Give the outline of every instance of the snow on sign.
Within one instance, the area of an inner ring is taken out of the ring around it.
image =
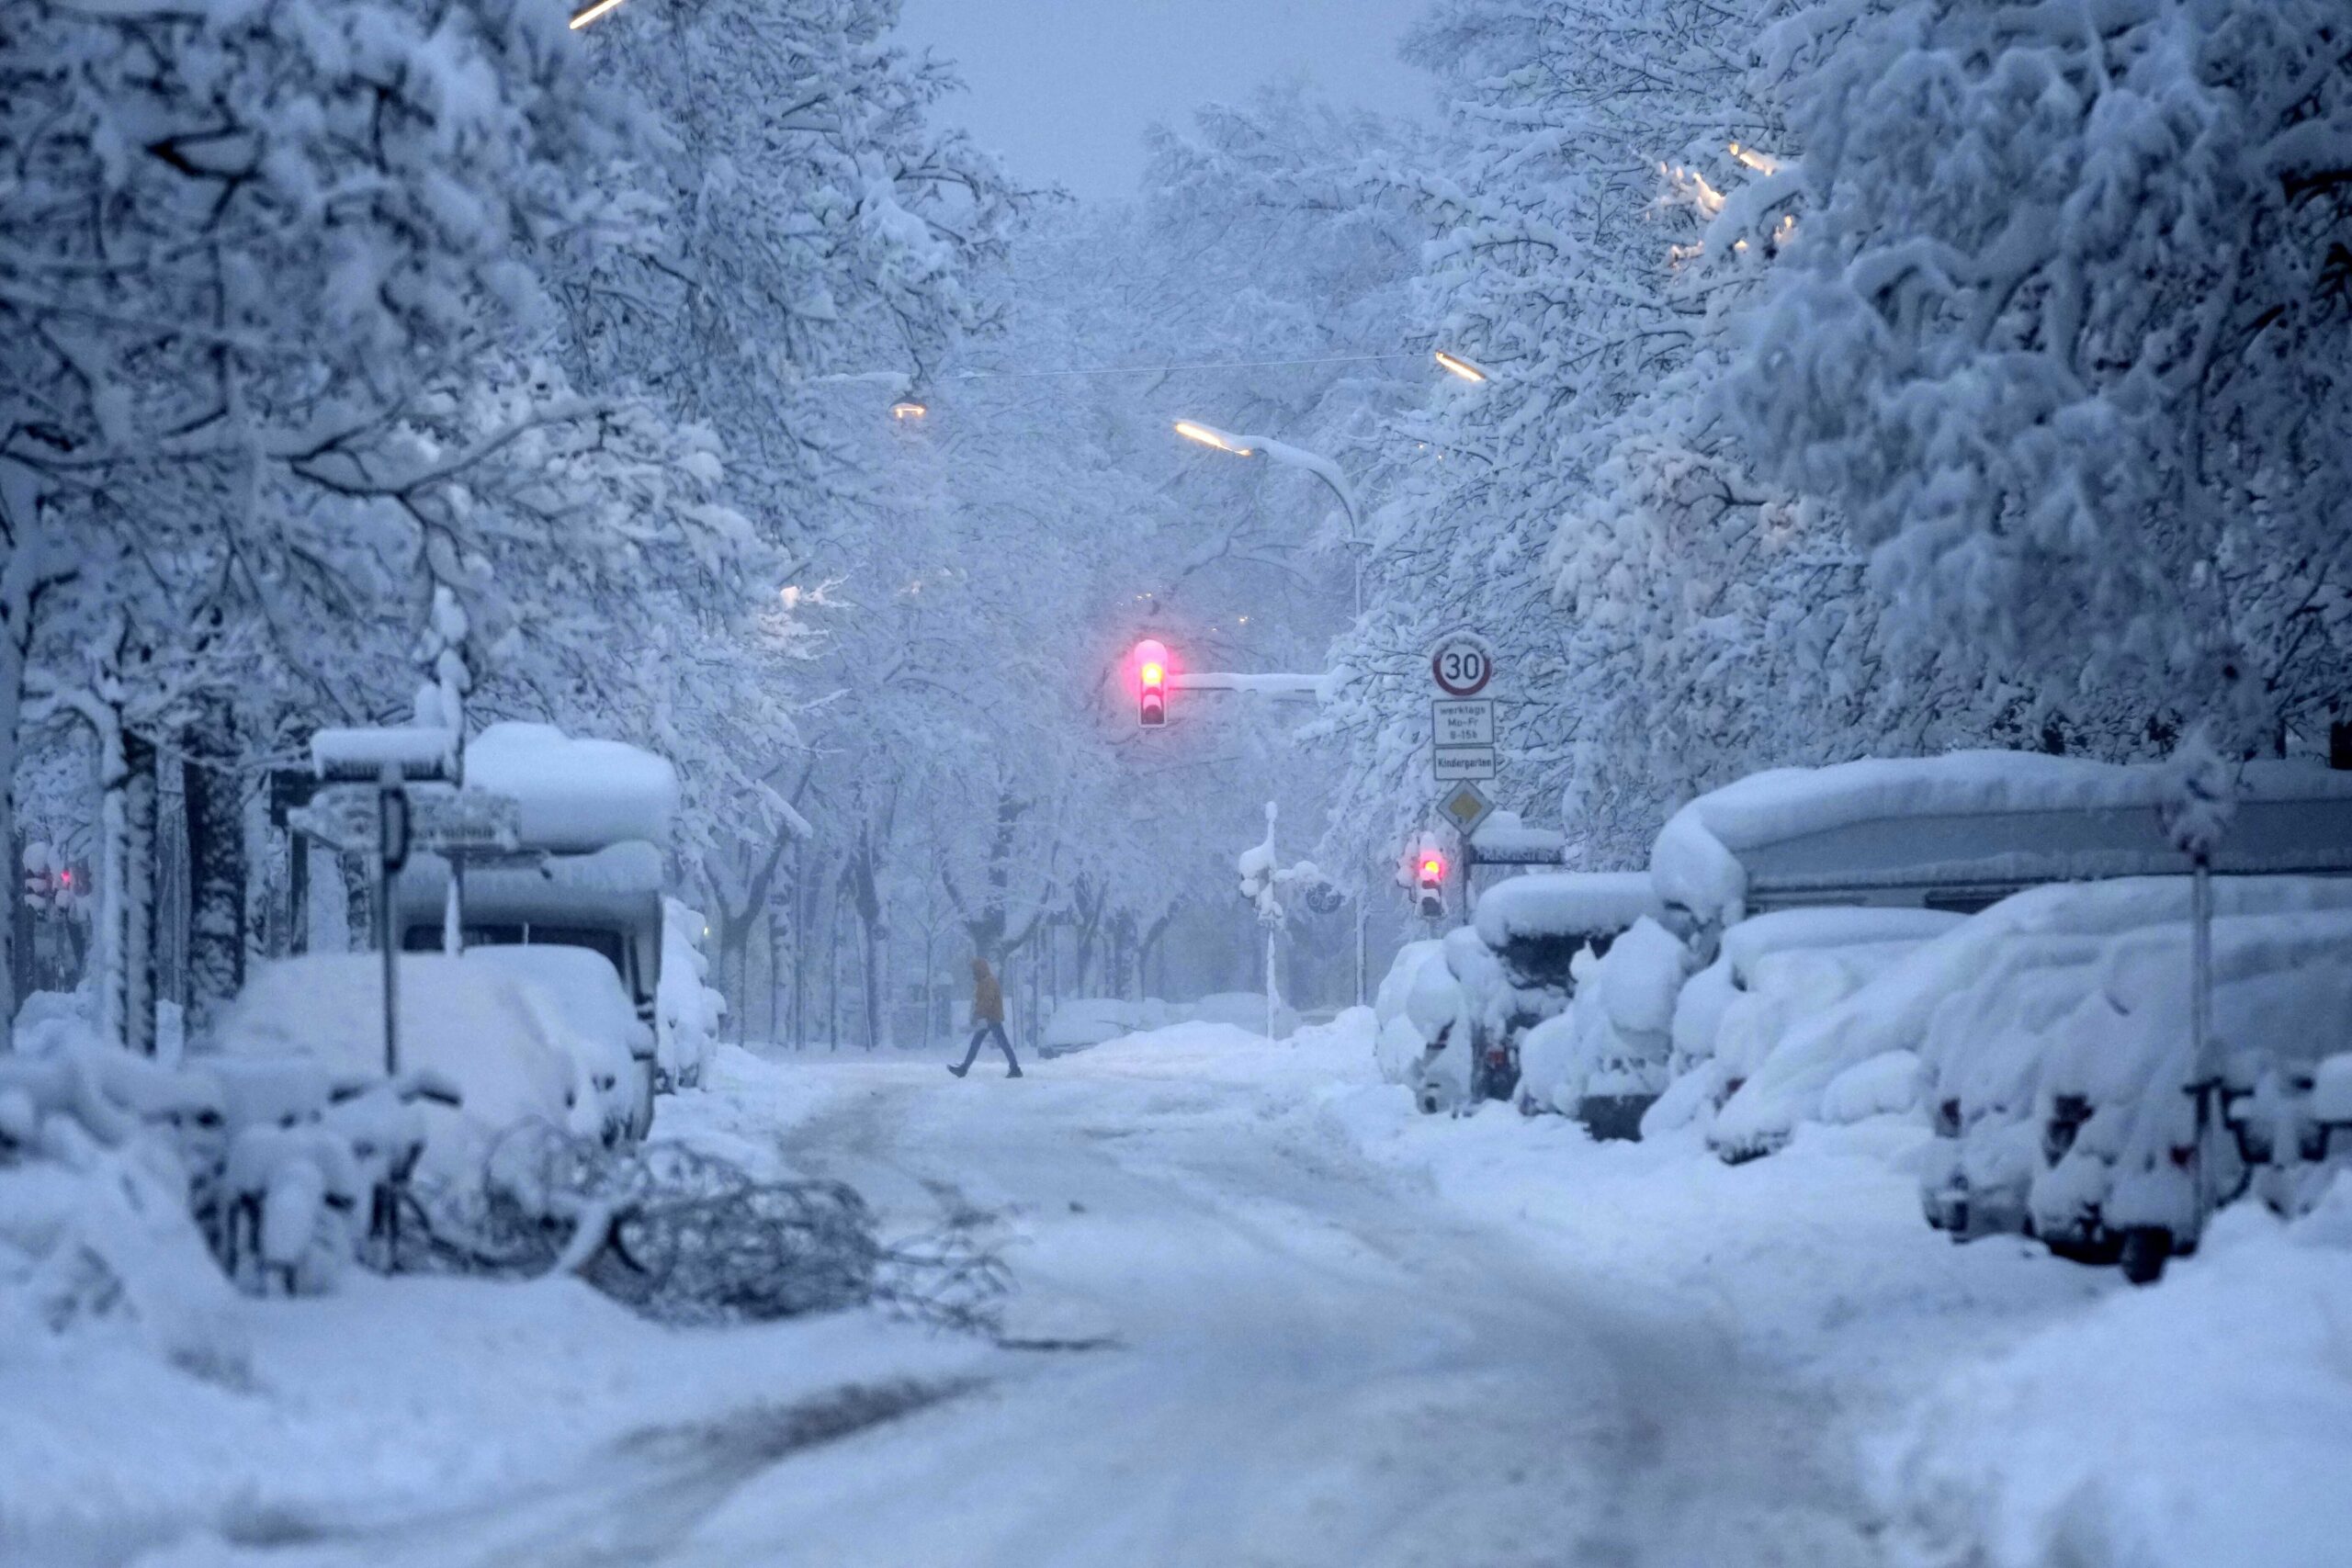
[[[1432,652],[1430,665],[1434,683],[1444,695],[1457,699],[1474,697],[1486,689],[1494,673],[1493,651],[1485,640],[1468,632],[1451,633],[1438,643]]]
[[[1462,833],[1470,834],[1494,811],[1494,803],[1475,784],[1464,782],[1446,793],[1439,802],[1439,812]]]

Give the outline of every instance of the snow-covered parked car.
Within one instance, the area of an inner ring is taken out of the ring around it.
[[[1790,1030],[1837,1005],[1919,942],[1952,929],[1964,918],[1954,912],[1906,908],[1827,906],[1775,910],[1742,920],[1723,932],[1714,960],[1685,981],[1673,1006],[1668,1087],[1643,1118],[1645,1135],[1711,1120]]]
[[[1407,1086],[1416,1082],[1429,1042],[1408,1008],[1423,968],[1433,964],[1443,974],[1442,942],[1433,939],[1408,942],[1400,948],[1374,997],[1375,1061],[1385,1081]],[[1446,1003],[1446,1019],[1452,1016],[1453,1003]]]
[[[1667,1086],[1671,1056],[1671,1022],[1678,995],[1689,972],[1689,953],[1684,942],[1646,913],[1611,941],[1598,937],[1573,959],[1567,1006],[1528,1030],[1521,1046],[1520,1104],[1528,1111],[1551,1110],[1580,1120],[1598,1139],[1638,1138],[1643,1115]]]
[[[1442,973],[1424,962],[1407,995],[1407,1010],[1424,1043],[1423,1060],[1412,1077],[1417,1100],[1425,1111],[1455,1110],[1488,1100],[1512,1100],[1521,1084],[1521,1045],[1531,1032],[1566,1010],[1587,967],[1639,920],[1671,919],[1641,873],[1555,873],[1530,874],[1507,880],[1482,894],[1473,925],[1448,933],[1442,942]],[[1530,1111],[1550,1106],[1521,1102]]]
[[[1145,1003],[1114,998],[1073,998],[1060,1003],[1049,1019],[1038,1043],[1037,1054],[1044,1059],[1076,1053],[1153,1026],[1154,1010]],[[1161,1023],[1167,1020],[1164,1004],[1156,1010]],[[1262,1022],[1263,1003],[1261,999],[1259,1010]]]
[[[2037,1134],[2027,1203],[2030,1231],[2061,1254],[2097,1262],[2126,1256],[2135,1275],[2160,1267],[2164,1258],[2196,1247],[2194,1069],[2188,997],[2190,932],[2185,921],[2138,931],[2113,943],[2096,966],[2096,982],[2051,1032],[2051,1045],[2039,1059],[2032,1121]],[[2207,1173],[2210,1191],[2225,1201],[2245,1190],[2261,1167],[2278,1170],[2324,1157],[2309,1109],[2319,1066],[2332,1054],[2352,1009],[2352,911],[2233,917],[2216,920],[2213,932],[2212,1035],[2227,1136],[2213,1140],[2220,1168]],[[2290,1185],[2275,1185],[2265,1195],[2284,1208],[2297,1200]]]
[[[529,982],[523,993],[529,1006],[553,1010],[541,1019],[547,1035],[560,1043],[573,1063],[576,1089],[595,1098],[606,1143],[643,1139],[653,1119],[652,1078],[645,1066],[655,1055],[653,1032],[638,1015],[614,968],[602,955],[583,948],[555,945],[491,945],[468,951],[463,960],[507,971]]]
[[[556,1029],[563,1009],[522,975],[486,964],[427,953],[403,956],[399,966],[399,1066],[402,1073],[424,1072],[455,1089],[458,1105],[423,1105],[427,1132],[419,1174],[460,1183],[473,1179],[489,1146],[509,1127],[538,1120],[583,1136],[602,1138],[608,1127],[605,1106],[582,1089],[575,1047]],[[361,1080],[383,1075],[385,1066],[380,961],[369,953],[294,957],[263,964],[189,1059],[313,1059],[333,1074]]]

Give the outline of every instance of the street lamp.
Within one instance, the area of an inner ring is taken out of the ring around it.
[[[1485,383],[1490,379],[1489,374],[1480,367],[1462,357],[1441,349],[1434,351],[1433,357],[1439,366],[1451,374],[1464,380],[1474,383]]]
[[[1353,568],[1353,616],[1360,624],[1363,612],[1363,570],[1360,508],[1346,478],[1336,463],[1321,456],[1265,436],[1237,434],[1189,419],[1175,422],[1176,433],[1196,443],[1241,457],[1262,457],[1312,473],[1330,490],[1341,505],[1348,523],[1348,543]],[[1356,924],[1356,999],[1359,1006],[1365,1004],[1368,987],[1365,900],[1358,895]]]
[[[578,30],[590,25],[618,6],[624,0],[594,0],[590,4],[574,13],[570,19],[569,28],[572,30]]]
[[[1355,498],[1341,470],[1329,458],[1264,436],[1237,434],[1190,419],[1175,422],[1176,433],[1196,443],[1241,457],[1263,457],[1315,474],[1339,500],[1348,521],[1348,542],[1356,558],[1354,615],[1362,617],[1361,513]]]

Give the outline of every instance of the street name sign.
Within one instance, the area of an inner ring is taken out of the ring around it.
[[[1438,811],[1466,838],[1494,811],[1494,804],[1476,784],[1464,782],[1458,784],[1440,798]]]
[[[1495,746],[1495,703],[1490,699],[1476,700],[1440,700],[1432,703],[1434,743],[1440,747]]]

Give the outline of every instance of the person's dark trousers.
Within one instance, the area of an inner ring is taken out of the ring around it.
[[[984,1042],[991,1035],[1007,1060],[1010,1077],[1022,1077],[1022,1071],[1001,1021],[986,1021],[975,1032],[963,1062],[953,1070],[960,1077],[967,1072],[979,1054]]]

